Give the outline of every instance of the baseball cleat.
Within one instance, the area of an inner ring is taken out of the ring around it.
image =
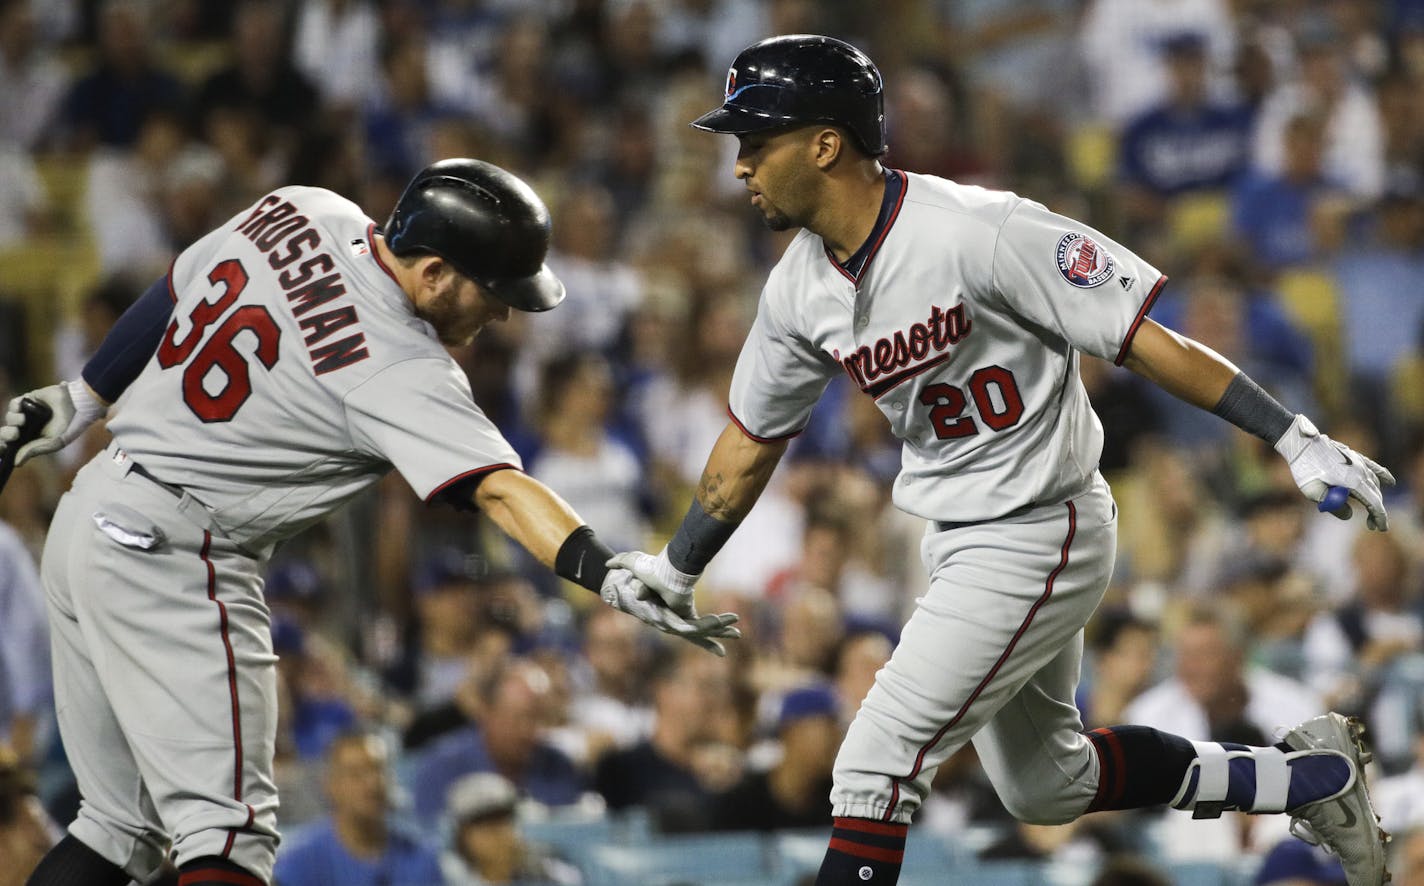
[[[1392,879],[1386,865],[1386,844],[1391,838],[1380,826],[1365,784],[1364,767],[1372,758],[1363,741],[1364,726],[1358,719],[1330,713],[1305,722],[1287,732],[1282,740],[1292,748],[1299,751],[1320,750],[1343,754],[1352,764],[1352,775],[1343,787],[1334,794],[1291,810],[1291,832],[1305,842],[1322,847],[1340,857],[1349,886],[1380,886]]]

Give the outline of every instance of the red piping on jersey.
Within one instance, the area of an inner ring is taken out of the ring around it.
[[[1128,331],[1114,360],[1114,365],[1121,366],[1128,354],[1133,339],[1168,279],[1167,275],[1161,275],[1147,296]]]
[[[733,412],[729,406],[726,412],[732,421],[743,434],[754,442],[766,444],[789,440],[801,434],[804,429],[800,429],[783,435],[768,437],[759,436],[751,432]]]
[[[877,238],[867,254],[858,274],[853,275],[835,259],[830,250],[823,245],[826,257],[837,270],[858,288],[883,242],[896,221],[908,190],[908,178],[903,171],[891,169],[889,171],[897,173],[901,181],[900,191],[895,204]]]
[[[399,285],[399,281],[389,266],[384,262],[379,253],[375,239],[376,235],[375,225],[372,223],[368,225],[367,234],[367,240],[370,245],[370,249],[371,255],[377,264],[389,277]]]
[[[173,283],[174,273],[176,266],[176,257],[170,264],[166,276],[167,289],[171,300],[176,304],[178,299]]]
[[[909,774],[901,778],[891,778],[892,786],[891,801],[881,821],[890,821],[898,802],[900,781],[912,781],[922,771],[924,759],[928,751],[940,742],[943,736],[961,720],[1003,666],[1021,638],[1026,632],[1037,613],[1049,601],[1055,580],[1067,565],[1070,547],[1076,531],[1076,508],[1071,500],[1065,503],[1068,510],[1069,526],[1061,550],[1059,563],[1047,577],[1043,594],[1032,605],[1020,626],[988,673],[973,690],[954,717],[920,748],[913,767]]]
[[[506,469],[520,470],[516,465],[505,463],[500,463],[464,472],[446,481],[440,485],[427,496],[424,501],[429,504],[439,495],[454,484],[466,479]]]
[[[220,632],[226,656],[231,710],[231,720],[234,748],[234,779],[233,798],[238,801],[242,800],[243,748],[240,717],[240,705],[236,672],[235,658],[229,632],[228,614],[224,603],[217,598],[215,566],[210,558],[212,536],[210,531],[204,531],[204,539],[199,558],[204,562],[207,573],[207,597],[218,606]],[[222,852],[222,857],[227,858],[235,839],[235,831],[230,830]],[[252,816],[252,810],[249,806],[249,822]]]

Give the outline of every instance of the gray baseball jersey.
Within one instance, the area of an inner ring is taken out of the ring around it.
[[[458,479],[503,466],[520,467],[519,457],[474,403],[464,375],[379,260],[371,241],[374,225],[353,203],[327,190],[289,186],[272,193],[180,254],[170,272],[175,314],[155,358],[130,388],[109,426],[121,448],[156,476],[187,490],[210,509],[214,521],[230,539],[256,549],[295,533],[349,500],[394,465],[422,498],[428,499]]]
[[[772,439],[798,434],[829,379],[841,371],[878,404],[905,447],[893,502],[904,511],[936,521],[972,521],[994,518],[1030,504],[1060,500],[1087,487],[1101,452],[1102,431],[1077,374],[1078,350],[1121,363],[1133,334],[1166,280],[1155,268],[1106,236],[1028,199],[923,175],[891,172],[901,186],[898,201],[878,223],[857,275],[836,263],[817,236],[803,230],[768,277],[754,324],[736,367],[730,394],[731,416],[753,438]]]
[[[374,226],[353,203],[324,190],[291,186],[268,195],[183,252],[169,271],[174,313],[157,352],[117,405],[111,446],[82,469],[56,511],[41,568],[52,625],[57,718],[84,802],[70,830],[81,841],[143,882],[172,850],[179,862],[219,855],[270,881],[278,838],[273,761],[277,722],[277,683],[268,609],[262,596],[261,557],[271,545],[330,512],[395,466],[427,500],[460,479],[520,463],[515,453],[473,402],[468,382],[374,251]]]
[[[1085,624],[1106,590],[1115,554],[1116,508],[1097,468],[1103,436],[1077,372],[1080,350],[1120,363],[1165,279],[1151,265],[1097,231],[1014,195],[890,170],[881,212],[866,244],[843,265],[808,231],[797,236],[771,274],[731,385],[729,412],[747,434],[762,441],[797,434],[829,379],[841,371],[880,408],[905,446],[893,498],[899,508],[931,520],[921,551],[931,581],[862,705],[837,756],[831,800],[834,815],[907,823],[918,807],[940,762],[971,738],[1001,799],[1026,820],[1066,821],[1087,809],[1099,786],[1098,765],[1073,702]]]

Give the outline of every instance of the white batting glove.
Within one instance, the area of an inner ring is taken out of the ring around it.
[[[614,568],[609,570],[600,591],[600,596],[609,606],[631,615],[663,632],[683,638],[719,656],[726,656],[725,648],[713,637],[738,638],[742,635],[734,625],[739,618],[735,613],[685,617],[671,610],[662,600],[626,569]]]
[[[0,455],[18,437],[27,420],[20,407],[22,399],[27,398],[46,403],[54,413],[42,430],[39,437],[20,448],[16,454],[15,465],[20,466],[31,458],[60,450],[76,439],[91,425],[106,414],[108,407],[99,400],[81,379],[57,384],[32,391],[10,401],[0,431]]]
[[[1333,485],[1349,490],[1349,496],[1364,506],[1368,513],[1367,528],[1387,532],[1388,520],[1382,498],[1381,485],[1394,485],[1396,481],[1389,471],[1372,460],[1321,433],[1306,416],[1298,414],[1285,434],[1275,443],[1274,448],[1286,459],[1294,479],[1302,493],[1313,501],[1320,502]],[[1354,510],[1348,501],[1331,513],[1341,519],[1348,519]]]
[[[666,547],[655,557],[640,551],[620,553],[608,561],[606,565],[631,571],[640,581],[659,596],[673,611],[688,617],[694,617],[694,586],[700,575],[686,573],[679,570],[670,562]]]

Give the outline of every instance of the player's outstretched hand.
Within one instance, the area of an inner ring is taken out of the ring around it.
[[[740,618],[734,613],[711,614],[700,616],[693,613],[686,617],[670,609],[657,594],[651,592],[633,573],[623,568],[610,568],[599,594],[609,606],[631,615],[663,632],[681,637],[719,656],[725,656],[725,649],[715,638],[739,638],[742,634],[734,625]]]
[[[53,413],[36,438],[18,449],[14,460],[17,467],[31,458],[55,452],[74,440],[95,420],[103,413],[104,406],[90,394],[82,381],[77,384],[85,390],[81,396],[89,401],[79,406],[93,405],[96,409],[85,410],[77,407],[71,392],[72,383],[62,383],[35,390],[10,400],[0,430],[0,454],[19,437],[28,419],[21,407],[22,400],[26,398],[44,403]]]
[[[656,557],[640,551],[619,553],[607,562],[606,566],[629,570],[652,591],[656,593],[669,608],[683,616],[694,617],[694,586],[699,576],[682,572],[669,561],[666,546]]]
[[[1316,502],[1323,500],[1331,487],[1337,486],[1348,490],[1349,498],[1331,513],[1341,519],[1348,519],[1354,511],[1348,499],[1354,499],[1367,509],[1367,528],[1387,532],[1388,520],[1382,498],[1381,485],[1394,485],[1395,479],[1389,471],[1372,460],[1321,433],[1304,415],[1297,415],[1288,430],[1275,444],[1275,448],[1286,460],[1296,483],[1305,496]]]

